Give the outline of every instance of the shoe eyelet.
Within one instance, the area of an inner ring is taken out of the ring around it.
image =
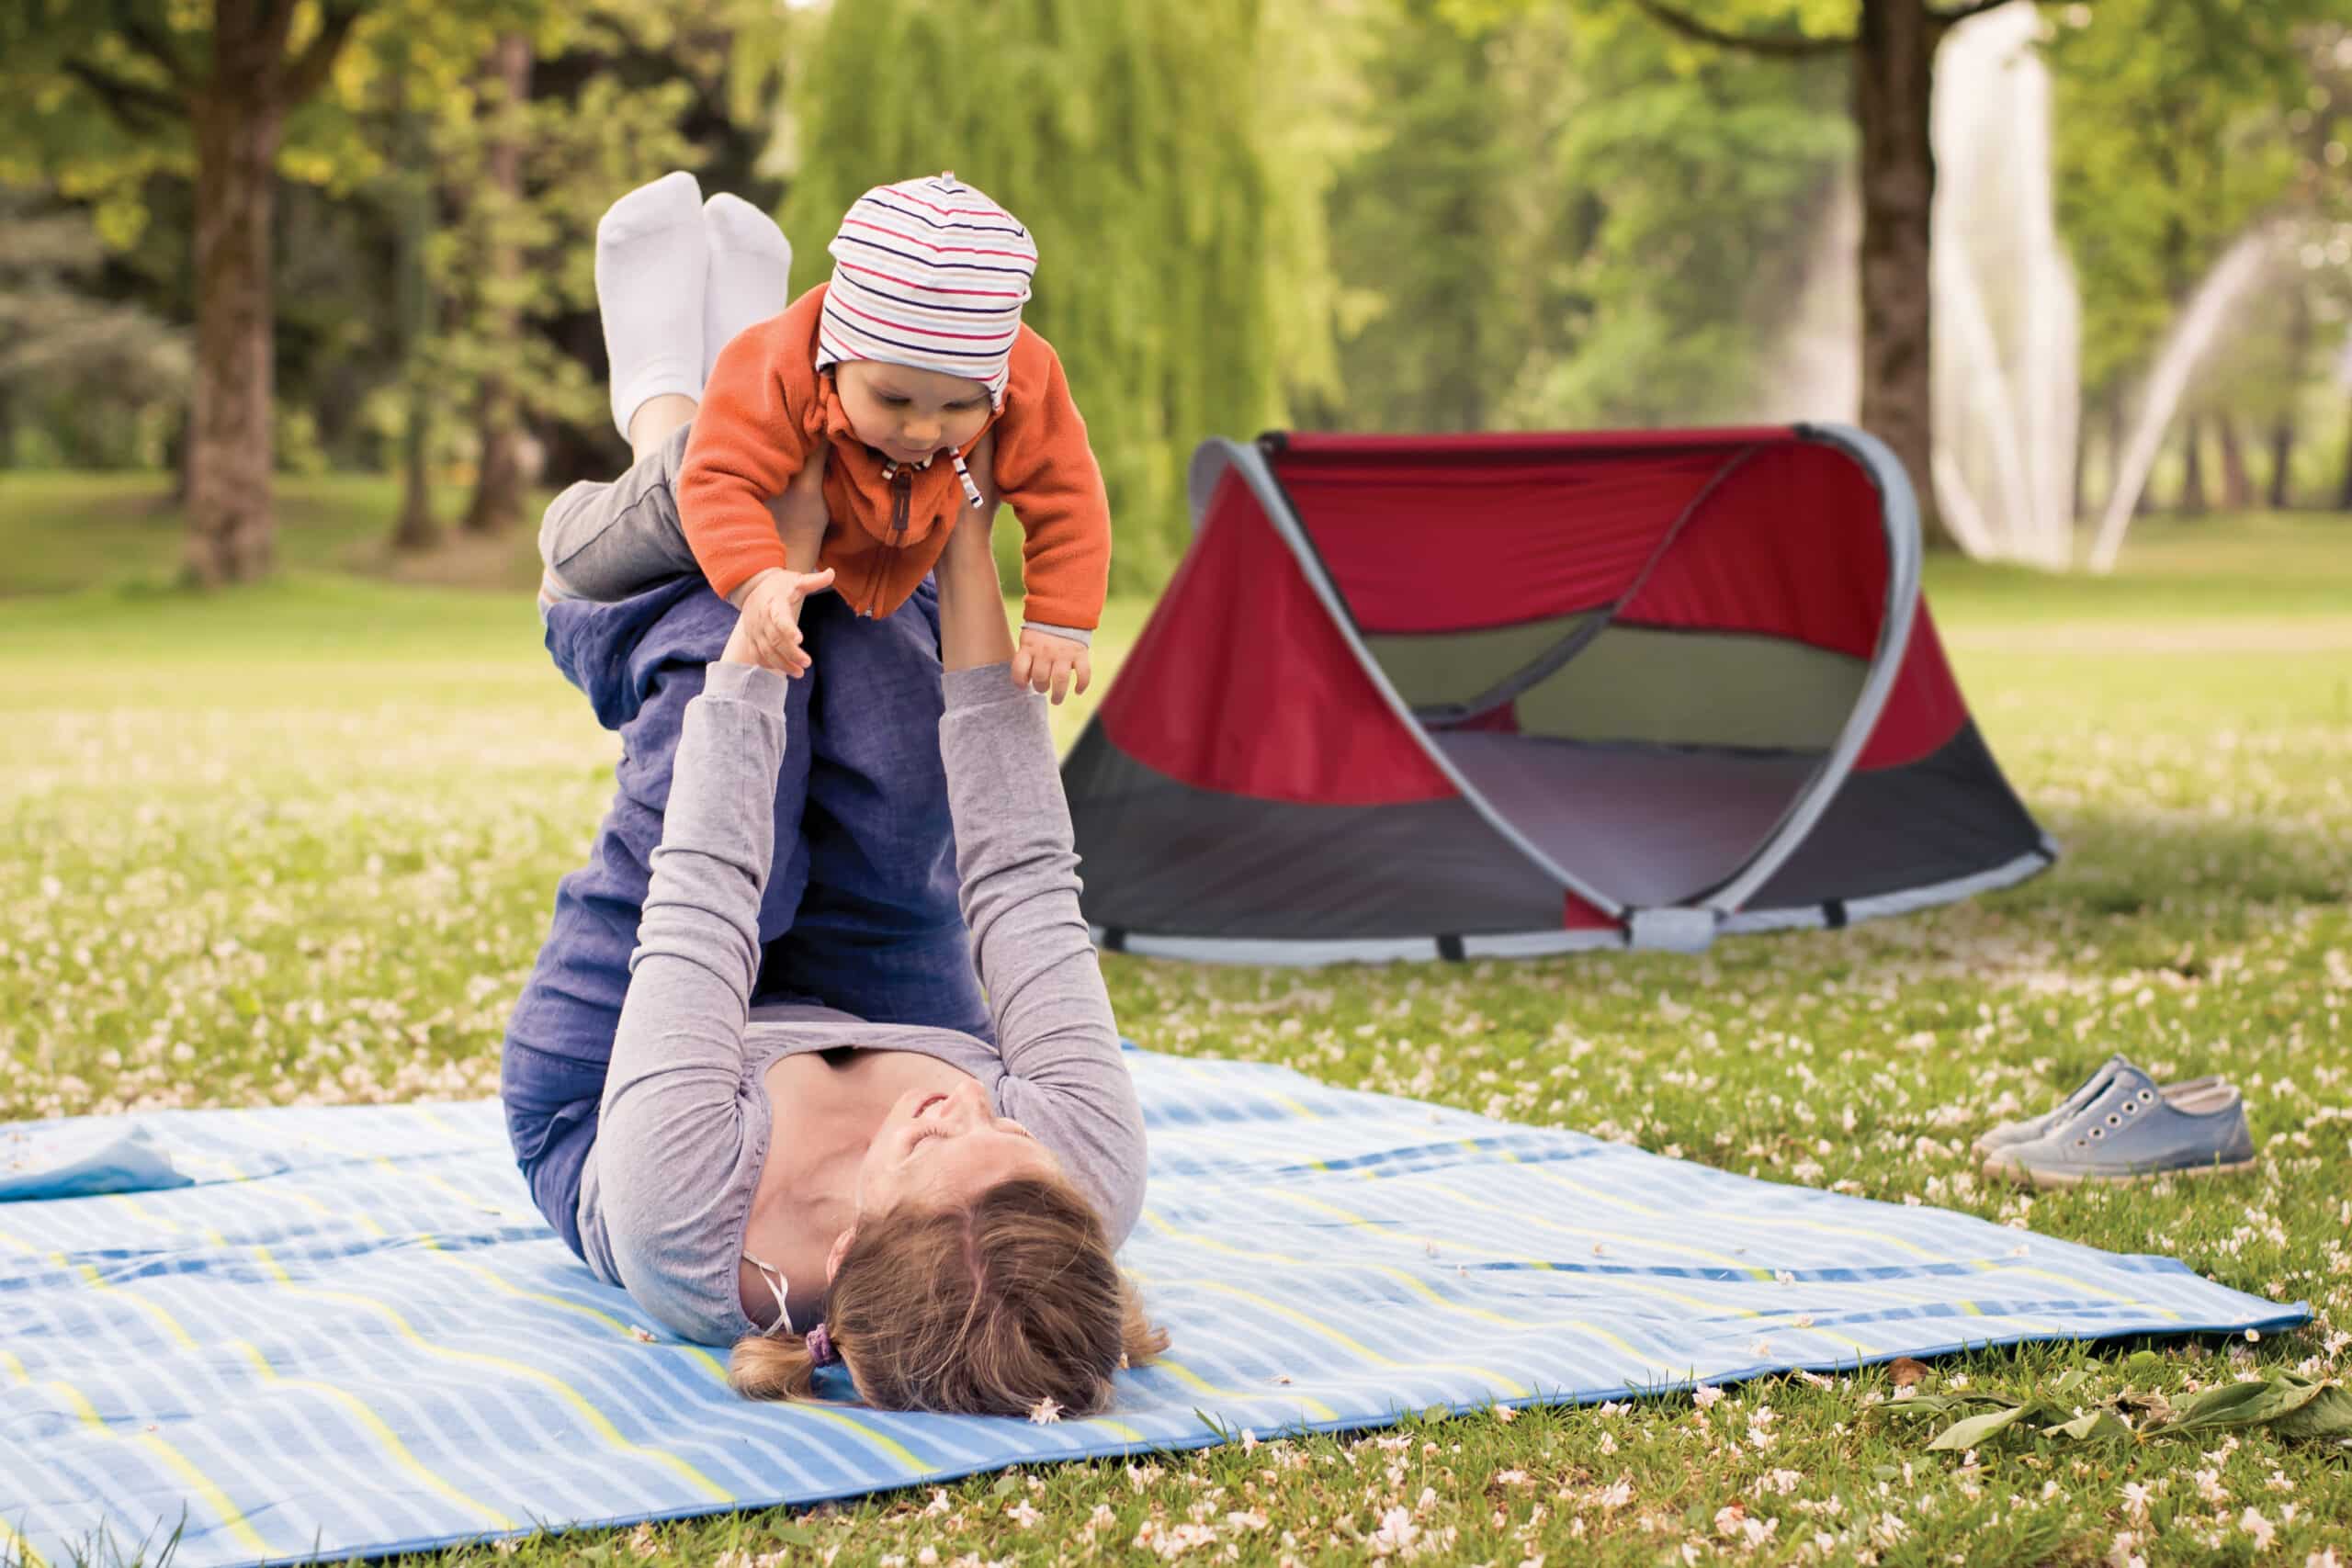
[[[2135,1115],[2140,1107],[2137,1100],[2124,1103],[2123,1111],[2124,1115]]]
[[[2151,1089],[2143,1089],[2138,1092],[2137,1099],[2143,1103],[2151,1103],[2155,1100],[2155,1093]]]
[[[2105,1128],[2095,1127],[2090,1130],[2089,1136],[2093,1139],[2103,1139]]]
[[[2078,1138],[2075,1140],[2075,1146],[2080,1148],[2087,1146],[2087,1140],[2084,1138]]]
[[[2120,1126],[2121,1119],[2118,1114],[2109,1113],[2106,1119],[2108,1125],[2111,1127]]]

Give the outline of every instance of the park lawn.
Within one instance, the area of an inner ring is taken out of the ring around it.
[[[0,471],[0,598],[129,585],[158,587],[173,583],[180,570],[185,515],[169,502],[169,477],[140,472]],[[386,475],[333,474],[278,476],[275,488],[277,559],[293,571],[355,571],[428,581],[453,580],[522,588],[536,580],[535,528],[519,528],[498,540],[472,541],[455,538],[454,523],[468,499],[462,491],[444,488],[434,496],[447,547],[420,559],[396,560],[388,546],[401,501],[398,482]]]
[[[1763,1177],[1955,1208],[2109,1249],[2165,1252],[2240,1290],[2314,1305],[2318,1327],[2256,1344],[2169,1346],[2153,1367],[2113,1350],[2050,1347],[1939,1362],[1926,1385],[2025,1392],[2081,1367],[2084,1402],[2129,1386],[2177,1393],[2249,1366],[2346,1371],[2352,1269],[2352,524],[2262,518],[2145,529],[2116,578],[2080,581],[1939,561],[1929,570],[1937,617],[1995,752],[2067,854],[2054,872],[2006,894],[1888,924],[1725,942],[1702,959],[1612,953],[1525,964],[1261,972],[1105,959],[1123,1024],[1155,1049],[1285,1062],[1323,1078],[1597,1134]],[[102,588],[0,601],[0,1119],[181,1105],[475,1097],[494,1092],[497,1043],[560,874],[577,864],[606,798],[615,745],[546,664],[526,592],[464,592],[317,573],[205,600],[109,570]],[[1890,1378],[1881,1370],[1816,1387],[1792,1377],[1741,1386],[1702,1411],[1685,1395],[1615,1407],[1410,1421],[1393,1433],[1230,1445],[1147,1463],[1053,1466],[797,1514],[781,1510],[523,1547],[528,1563],[610,1550],[690,1561],[837,1551],[839,1562],[1144,1558],[1204,1529],[1195,1558],[1361,1560],[1378,1529],[1444,1560],[1653,1562],[1675,1555],[1921,1562],[2103,1562],[2121,1533],[2150,1561],[2301,1562],[2352,1533],[2352,1464],[2267,1434],[2128,1448],[1990,1444],[1970,1462],[1884,1419]],[[1965,1145],[1990,1120],[2045,1105],[2116,1047],[2167,1077],[2227,1071],[2246,1089],[2264,1168],[2245,1179],[2030,1196],[1985,1185]],[[1100,646],[1105,674],[1140,626],[1143,605],[1118,604]]]

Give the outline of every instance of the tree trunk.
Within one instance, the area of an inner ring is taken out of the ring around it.
[[[2183,421],[2182,441],[2184,466],[2177,509],[2183,516],[2202,516],[2211,509],[2204,477],[2201,450],[2202,437],[2201,422],[2193,414]]]
[[[1931,548],[1953,547],[1937,516],[1932,482],[1930,253],[1935,171],[1930,134],[1930,92],[1938,26],[1921,0],[1863,0],[1853,62],[1853,113],[1860,132],[1861,371],[1860,423],[1900,457],[1917,492],[1923,530]]]
[[[424,120],[408,104],[405,47],[393,56],[392,107],[401,155],[392,207],[396,215],[395,304],[400,324],[406,412],[402,440],[401,502],[391,540],[395,552],[419,552],[437,544],[439,530],[433,513],[430,489],[430,452],[433,402],[428,389],[428,357],[434,303],[424,254],[435,213]]]
[[[2100,510],[2102,515],[2112,505],[2120,477],[2123,451],[2128,438],[2126,422],[2127,412],[2125,397],[2119,378],[2106,394],[2105,406],[2106,436],[2104,477],[2107,488]]]
[[[2352,437],[2347,437],[2347,447],[2345,471],[2339,489],[2338,510],[2352,513]]]
[[[175,434],[167,441],[166,455],[174,474],[173,486],[169,498],[169,506],[172,511],[185,513],[189,500],[192,479],[194,415],[192,403],[182,408]]]
[[[513,302],[524,262],[514,238],[514,209],[522,201],[521,140],[514,131],[531,90],[532,51],[528,38],[518,33],[503,36],[492,51],[489,68],[503,88],[498,109],[506,130],[490,148],[487,174],[494,238],[489,264],[499,300],[490,318],[490,335],[494,343],[513,344],[520,332],[519,315]],[[519,399],[512,380],[494,370],[482,383],[480,392],[481,457],[476,487],[461,525],[468,533],[492,535],[520,522],[524,509]]]
[[[2230,414],[2216,415],[2215,421],[2222,468],[2222,506],[2227,512],[2249,511],[2255,504],[2255,488],[2236,421]]]
[[[2292,505],[2292,457],[2297,437],[2296,422],[2290,407],[2280,412],[2273,423],[2269,437],[2269,468],[2267,504],[2273,510],[2287,510]]]
[[[201,98],[191,107],[197,154],[195,250],[198,302],[197,358],[187,472],[188,532],[184,562],[190,578],[205,586],[253,580],[268,571],[272,557],[272,347],[270,242],[275,159],[281,130],[282,112],[267,97],[226,91]]]
[[[2091,447],[2090,421],[2078,416],[2075,425],[2075,439],[2070,479],[2069,519],[2070,528],[2086,516],[2087,482],[2086,472]]]
[[[431,507],[429,455],[431,428],[430,401],[422,377],[411,370],[402,468],[402,500],[391,543],[394,551],[415,552],[428,549],[437,543],[439,530]]]
[[[2270,466],[2267,503],[2272,510],[2288,510],[2292,504],[2292,461],[2297,434],[2294,392],[2300,389],[2303,372],[2308,361],[2312,329],[2307,291],[2297,286],[2291,298],[2288,331],[2289,340],[2290,389],[2270,431]],[[2352,472],[2347,472],[2347,483],[2352,483]]]

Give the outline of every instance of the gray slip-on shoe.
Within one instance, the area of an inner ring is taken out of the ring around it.
[[[1984,1165],[1985,1176],[2025,1181],[2040,1187],[2068,1187],[2087,1181],[2120,1182],[2167,1174],[2225,1174],[2251,1169],[2256,1159],[2241,1094],[2227,1083],[2174,1100],[2139,1068],[2126,1064],[2111,1072],[2100,1091],[2036,1139],[1995,1149]]]
[[[1973,1154],[1982,1161],[2004,1148],[2038,1140],[2056,1124],[2095,1099],[2117,1069],[2132,1066],[2120,1052],[2109,1056],[2083,1083],[2049,1111],[2035,1117],[2002,1123],[1982,1134],[1973,1144]],[[2157,1091],[2165,1100],[2186,1110],[2211,1109],[2217,1103],[2212,1097],[2225,1089],[2224,1080],[2219,1075],[2210,1075],[2159,1087]]]

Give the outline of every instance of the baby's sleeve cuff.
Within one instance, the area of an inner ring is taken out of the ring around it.
[[[1055,625],[1034,620],[1024,620],[1023,624],[1024,628],[1068,639],[1091,648],[1091,630]]]

